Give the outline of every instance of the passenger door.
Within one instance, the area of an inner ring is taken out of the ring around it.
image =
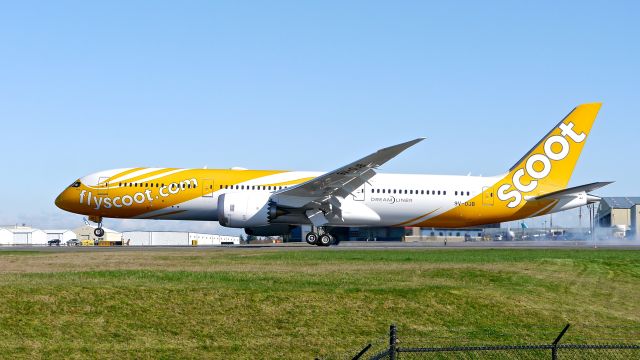
[[[483,205],[486,206],[493,206],[494,204],[494,199],[493,188],[491,187],[483,187],[483,192],[482,190],[483,198]]]
[[[108,181],[108,177],[100,177],[98,183],[98,190],[97,195],[108,195],[108,185],[109,187]]]
[[[213,197],[214,187],[214,180],[212,179],[203,179],[202,182],[203,183],[202,190],[202,197]]]
[[[366,183],[364,184],[353,192],[352,194],[355,201],[363,201],[365,200],[366,188]]]

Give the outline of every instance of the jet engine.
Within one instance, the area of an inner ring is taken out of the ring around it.
[[[234,228],[258,228],[270,225],[273,220],[282,215],[287,214],[285,210],[278,208],[275,202],[270,199],[271,194],[267,193],[243,192],[229,193],[220,195],[218,199],[218,218],[221,225]]]

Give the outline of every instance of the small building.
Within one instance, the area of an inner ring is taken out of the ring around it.
[[[96,228],[96,226],[90,225],[84,225],[84,226],[74,229],[73,232],[78,240],[82,241],[86,240],[90,240],[95,242],[100,241],[117,242],[122,241],[122,233],[109,229],[103,227],[102,229],[106,232],[103,237],[99,237],[95,236],[94,231]]]
[[[0,228],[0,245],[12,245],[13,239],[13,233],[10,231],[4,228]]]
[[[631,226],[631,208],[640,204],[640,197],[603,197],[599,204],[596,215],[597,223],[600,227],[625,226]]]
[[[12,234],[12,238],[8,244],[15,245],[47,245],[47,236],[45,232],[41,230],[26,226],[9,226],[3,228],[8,231]]]
[[[623,235],[638,234],[638,214],[638,205],[640,205],[640,197],[603,197],[599,204],[596,215],[596,224],[602,228],[613,228]]]
[[[69,230],[63,230],[56,229],[52,230],[44,230],[47,236],[47,241],[57,239],[61,241],[61,243],[65,243],[69,240],[77,238],[75,233],[73,231]]]

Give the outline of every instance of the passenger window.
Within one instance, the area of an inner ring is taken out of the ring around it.
[[[458,191],[455,191],[455,195],[457,196],[458,195]]]
[[[408,193],[406,189],[404,190],[404,194],[407,194]]]
[[[413,194],[413,190],[410,190],[410,194]]]
[[[442,192],[438,191],[437,194],[440,195],[441,193]]]
[[[425,193],[425,191],[423,190],[421,190],[421,194],[424,195]],[[428,190],[427,193],[428,195]]]
[[[468,190],[466,194],[467,194],[468,197],[470,194]]]
[[[443,191],[443,195],[446,195],[446,191]]]

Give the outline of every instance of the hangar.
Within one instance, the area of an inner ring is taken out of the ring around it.
[[[622,232],[622,236],[632,236],[639,237],[640,233],[640,229],[638,225],[640,218],[640,197],[602,197],[597,210],[596,217],[596,222],[600,228],[614,228]]]
[[[175,246],[198,245],[231,245],[240,243],[240,238],[236,236],[231,236],[186,232],[160,231],[131,231],[122,233],[122,239],[125,244],[136,246]]]
[[[4,228],[0,228],[0,245],[9,245],[13,244],[13,233],[8,230]]]
[[[47,245],[47,236],[45,232],[41,230],[32,228],[27,226],[16,226],[7,226],[2,228],[11,233],[11,239],[9,244],[16,245]]]

